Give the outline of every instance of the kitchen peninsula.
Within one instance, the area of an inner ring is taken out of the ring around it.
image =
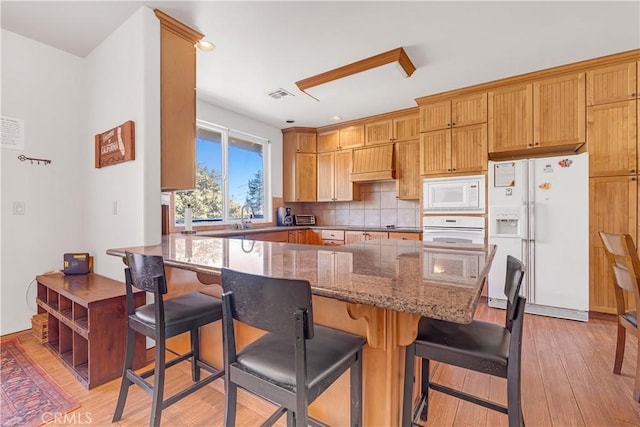
[[[111,255],[123,257],[125,251],[164,256],[170,296],[195,289],[219,296],[221,292],[220,283],[220,269],[224,267],[255,274],[309,280],[313,292],[314,322],[368,337],[363,358],[364,366],[364,425],[400,425],[404,347],[416,338],[418,320],[422,316],[463,323],[471,321],[495,253],[495,246],[431,246],[419,241],[377,240],[331,248],[320,246],[192,236],[164,235],[162,245],[113,249],[106,251]],[[346,373],[324,394],[310,406],[310,415],[330,425],[347,425],[349,418],[349,377]],[[202,328],[202,356],[216,366],[222,367],[221,328],[218,323]],[[239,348],[254,340],[261,332],[245,326],[237,338]],[[188,345],[188,340],[179,338],[169,345],[175,347]]]

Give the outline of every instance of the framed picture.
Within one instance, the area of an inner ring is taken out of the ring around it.
[[[95,168],[100,168],[117,164],[135,159],[135,126],[133,121],[128,121],[123,124],[100,134],[95,134]]]

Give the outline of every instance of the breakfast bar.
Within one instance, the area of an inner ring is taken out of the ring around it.
[[[221,294],[220,271],[223,267],[260,275],[309,280],[313,295],[314,321],[319,324],[367,337],[363,360],[363,421],[366,426],[400,426],[404,363],[404,347],[416,339],[418,320],[423,316],[465,324],[472,320],[495,253],[495,246],[473,245],[432,245],[419,241],[389,240],[374,240],[338,247],[330,247],[196,236],[164,235],[162,245],[111,249],[106,253],[124,258],[125,251],[163,256],[165,264],[170,297],[187,291],[198,290],[217,296]],[[345,374],[309,407],[310,415],[330,425],[347,425],[349,421],[349,375]],[[222,341],[220,324],[212,324],[201,329],[202,356],[215,366],[222,367]],[[262,332],[245,326],[236,338],[239,349],[258,337]],[[188,340],[178,337],[168,346],[181,347],[188,345]]]

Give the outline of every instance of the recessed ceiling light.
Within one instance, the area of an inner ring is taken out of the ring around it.
[[[332,116],[331,119],[335,121],[343,120],[342,119],[342,117],[340,116]]]
[[[288,119],[290,120],[285,120],[287,121],[285,122],[290,124],[295,122],[295,120],[294,120]]]
[[[196,47],[203,51],[212,51],[215,49],[215,45],[212,43],[206,40],[202,39],[196,43]]]

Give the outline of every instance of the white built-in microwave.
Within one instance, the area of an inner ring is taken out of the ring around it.
[[[437,214],[466,213],[485,214],[485,175],[476,175],[474,176],[466,176],[446,178],[436,178],[423,180],[423,214]]]

